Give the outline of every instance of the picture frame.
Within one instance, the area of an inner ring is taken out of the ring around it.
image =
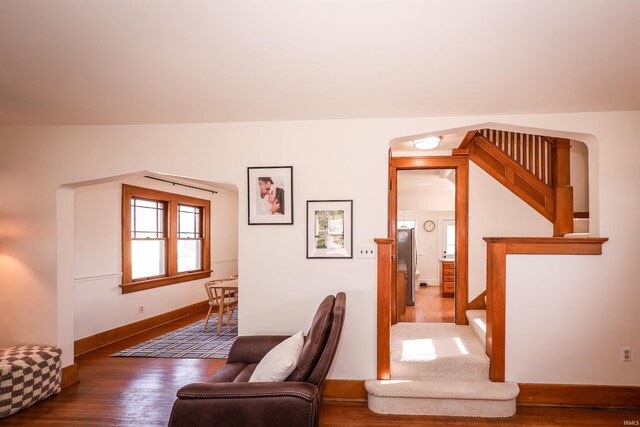
[[[353,259],[353,200],[308,200],[307,205],[307,234],[306,255],[307,259]]]
[[[248,203],[248,225],[292,225],[294,220],[293,211],[293,166],[272,166],[268,167],[247,167]]]

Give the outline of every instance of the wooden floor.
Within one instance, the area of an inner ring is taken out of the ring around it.
[[[80,382],[76,385],[66,388],[59,394],[5,420],[0,420],[0,426],[166,426],[176,392],[180,387],[188,383],[200,381],[209,377],[224,364],[226,360],[214,359],[180,359],[109,357],[109,355],[139,343],[192,323],[205,317],[206,311],[180,320],[77,358]]]
[[[454,311],[455,299],[452,297],[441,297],[439,286],[428,286],[426,287],[421,287],[415,293],[415,306],[407,306],[405,314],[400,316],[400,322],[425,323],[454,323]]]
[[[129,426],[133,427],[166,426],[177,389],[187,383],[201,381],[211,376],[226,361],[210,359],[109,358],[109,355],[138,343],[191,323],[204,317],[204,313],[192,316],[78,358],[80,383],[64,389],[62,393],[8,418],[0,420],[0,426],[68,426],[73,427],[110,426]],[[382,416],[369,411],[364,402],[324,402],[319,423],[323,426],[417,426],[421,425],[446,426],[623,426],[625,420],[630,421],[640,420],[640,412],[579,409],[538,408],[519,407],[515,417],[504,420],[439,417]]]
[[[368,410],[365,403],[324,402],[321,415],[320,424],[324,426],[341,426],[346,427],[367,426],[371,427],[380,426],[464,426],[471,427],[494,426],[506,427],[537,426],[569,426],[573,427],[584,426],[595,426],[599,427],[614,426],[623,426],[625,421],[631,421],[640,420],[640,411],[623,411],[568,408],[548,408],[518,407],[515,417],[504,419],[467,418],[459,417],[441,417],[378,415]]]

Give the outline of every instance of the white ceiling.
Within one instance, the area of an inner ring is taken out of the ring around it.
[[[0,124],[73,124],[162,123],[362,118],[640,109],[640,0],[552,0],[299,1],[79,0],[0,0]]]
[[[413,156],[434,155],[439,154],[450,155],[452,149],[459,147],[467,132],[455,132],[448,134],[444,134],[434,135],[440,137],[441,139],[439,146],[433,150],[420,150],[415,148],[413,139],[409,139],[400,141],[393,141],[391,144],[391,148],[394,157],[409,156]]]
[[[443,177],[439,176],[440,170],[405,170],[398,171],[397,182],[397,192],[401,195],[426,195],[438,192],[443,192],[450,193],[453,198],[454,193],[455,171],[449,171],[448,177]]]

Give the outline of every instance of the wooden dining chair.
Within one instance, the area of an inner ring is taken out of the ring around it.
[[[220,335],[224,315],[226,310],[228,332],[231,332],[231,324],[237,324],[237,321],[232,321],[232,316],[238,305],[238,291],[231,291],[218,288],[215,286],[227,281],[235,280],[237,279],[231,278],[230,279],[226,279],[211,281],[204,284],[209,301],[209,308],[203,328],[203,332],[205,331],[210,317],[215,307],[218,315],[217,335]]]

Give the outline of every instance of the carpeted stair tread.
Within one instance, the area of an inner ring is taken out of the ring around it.
[[[516,400],[519,390],[517,383],[494,383],[489,380],[489,360],[484,346],[486,341],[484,329],[480,327],[486,317],[486,310],[469,311],[471,325],[437,324],[418,324],[400,323],[391,327],[391,380],[366,380],[365,385],[368,395],[368,406],[372,411],[382,414],[448,416],[497,418],[512,417],[516,411]]]
[[[466,312],[470,327],[481,344],[486,348],[486,310],[470,310]]]
[[[482,381],[448,380],[414,380],[405,381],[391,380],[387,381],[369,380],[365,382],[365,387],[368,393],[368,408],[374,412],[382,414],[417,415],[471,417],[496,418],[504,418],[513,416],[516,412],[516,398],[519,392],[518,384],[512,383],[492,383],[487,379]]]
[[[451,380],[447,381],[419,380],[366,380],[364,386],[370,395],[381,397],[388,397],[442,399],[485,400],[494,400],[503,401],[515,399],[519,392],[518,384],[509,382],[501,383],[487,380],[479,381]]]
[[[418,324],[400,323],[392,326],[391,341],[391,376],[395,379],[457,379],[480,380],[488,378],[489,366],[489,359],[486,354],[484,347],[475,335],[470,326],[449,324]]]

